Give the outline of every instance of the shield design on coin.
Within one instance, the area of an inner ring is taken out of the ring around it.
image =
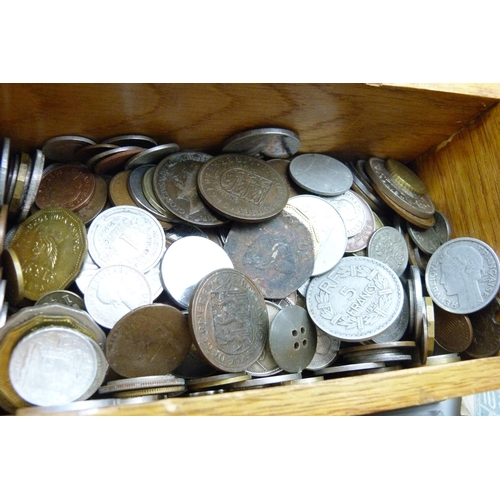
[[[240,354],[246,351],[254,343],[253,318],[247,291],[221,291],[210,293],[210,299],[215,339],[219,348],[228,354]]]

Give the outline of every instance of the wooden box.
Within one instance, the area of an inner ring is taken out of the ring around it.
[[[56,135],[83,135],[98,141],[110,136],[131,133],[149,134],[160,142],[176,142],[184,149],[196,149],[216,153],[224,140],[234,133],[251,128],[271,126],[292,129],[298,133],[302,144],[300,152],[327,153],[344,160],[376,156],[410,162],[427,185],[437,208],[451,218],[453,237],[468,236],[482,239],[500,253],[500,215],[500,168],[497,163],[500,156],[500,84],[356,84],[0,84],[0,134],[10,138],[13,150],[31,151]],[[172,398],[151,403],[78,412],[82,414],[119,415],[359,415],[423,404],[500,388],[500,356],[436,366],[429,366],[325,381],[310,385],[283,386],[225,393],[195,398]]]

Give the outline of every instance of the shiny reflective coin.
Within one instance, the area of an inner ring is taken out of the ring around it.
[[[338,358],[339,354],[340,344],[341,344],[340,340],[336,339],[322,331],[322,330],[316,327],[317,337],[317,343],[315,353],[311,362],[307,365],[305,369],[310,370],[316,370],[324,368],[330,365]]]
[[[334,158],[321,154],[311,153],[297,156],[291,160],[289,168],[289,174],[296,184],[311,193],[324,196],[336,196],[344,193],[351,188],[353,181],[353,176],[351,171],[345,164]]]
[[[24,293],[26,298],[36,301],[44,294],[50,291],[64,289],[79,275],[87,250],[86,229],[81,220],[71,211],[64,208],[48,208],[40,211],[28,218],[20,224],[12,240],[10,246],[16,253],[21,264],[24,278]]]
[[[289,199],[289,205],[297,209],[309,220],[312,225],[317,244],[317,248],[312,276],[316,276],[324,273],[330,270],[338,263],[345,253],[347,242],[347,236],[344,223],[340,215],[335,208],[324,199],[318,196],[310,195],[299,195]]]
[[[386,160],[386,166],[392,177],[401,187],[409,190],[417,194],[424,195],[428,193],[428,190],[425,184],[416,173],[404,164],[394,159],[391,158]]]
[[[19,169],[16,177],[11,199],[9,205],[9,216],[14,220],[20,208],[23,195],[31,174],[32,165],[32,161],[29,155],[21,152]]]
[[[14,389],[24,400],[33,405],[44,406],[66,404],[84,397],[95,384],[97,377],[101,385],[105,375],[105,368],[97,356],[99,348],[95,349],[92,345],[93,341],[86,336],[72,329],[52,326],[43,328],[29,334],[19,341],[12,351],[9,364],[9,377]]]
[[[447,352],[458,353],[465,351],[472,344],[473,334],[472,323],[467,315],[461,314],[451,313],[436,306],[434,310],[436,327],[435,330],[435,340],[436,344]]]
[[[23,416],[37,416],[46,415],[54,413],[59,413],[75,411],[82,411],[103,408],[116,405],[118,400],[109,398],[111,399],[97,399],[81,401],[77,401],[65,404],[45,406],[38,406],[16,409],[16,415]]]
[[[281,299],[292,293],[310,277],[314,269],[315,263],[315,251],[312,230],[308,225],[308,221],[287,206],[282,212],[271,220],[254,224],[233,223],[231,229],[228,234],[224,249],[231,260],[235,268],[249,276],[261,290],[266,299]]]
[[[432,355],[434,351],[435,339],[435,320],[434,305],[432,300],[430,297],[424,296],[425,310],[425,324],[427,328],[427,356]]]
[[[187,317],[174,307],[164,304],[151,304],[134,309],[117,321],[107,336],[106,355],[111,368],[120,375],[126,377],[143,377],[167,374],[179,366],[189,352],[191,344],[191,337]]]
[[[341,195],[325,198],[339,213],[343,220],[346,228],[346,233],[349,238],[359,233],[365,224],[366,220],[366,213],[360,197],[350,190],[348,190]]]
[[[368,246],[368,256],[384,263],[390,267],[398,276],[402,276],[408,265],[409,256],[407,247],[404,236],[396,229],[391,226],[384,226],[375,231],[369,241]]]
[[[16,252],[11,248],[5,248],[1,255],[1,259],[3,274],[7,281],[6,292],[6,298],[9,304],[16,305],[20,304],[24,298],[24,277],[22,267]]]
[[[108,209],[102,212],[91,223],[88,230],[88,245],[90,256],[97,265],[101,267],[113,264],[121,264],[133,267],[143,272],[151,270],[161,259],[165,250],[165,236],[163,228],[155,217],[139,207],[117,206]]]
[[[42,152],[43,151],[37,149],[32,159],[32,168],[30,177],[27,180],[27,189],[21,201],[20,208],[16,218],[18,223],[25,220],[34,204],[38,192],[42,177],[44,167],[45,157]]]
[[[381,362],[387,365],[394,363],[406,365],[414,363],[414,358],[412,354],[391,351],[389,352],[371,352],[351,354],[343,357],[346,363],[358,363],[377,362]]]
[[[450,353],[448,354],[428,356],[427,361],[426,366],[432,365],[436,365],[453,363],[456,362],[461,361],[461,358],[458,353]]]
[[[189,152],[179,152],[168,156],[155,167],[153,177],[153,189],[160,203],[178,218],[194,225],[204,227],[214,227],[226,223],[227,219],[216,214],[209,208],[198,194],[197,179],[198,173],[203,164],[213,157],[205,153]]]
[[[282,385],[311,385],[324,380],[324,376],[309,376],[311,377],[303,378],[299,378],[292,380],[282,382]]]
[[[121,391],[114,393],[115,398],[130,398],[143,397],[151,395],[160,395],[172,397],[180,396],[186,392],[186,386],[177,386],[173,387],[163,387],[133,390]]]
[[[124,316],[129,312],[137,308],[152,303],[152,298],[148,282],[143,273],[133,267],[125,265],[108,265],[99,269],[88,283],[84,299],[85,305],[88,312],[99,325],[110,329]]]
[[[76,285],[82,294],[85,294],[88,284],[90,280],[99,268],[99,267],[93,260],[87,250],[80,272],[75,280]]]
[[[77,308],[81,310],[85,310],[85,305],[83,300],[80,296],[73,292],[66,290],[57,290],[45,294],[36,301],[35,305],[51,304],[54,303],[65,305],[71,307]]]
[[[78,164],[63,164],[43,175],[40,184],[35,200],[37,207],[41,209],[55,207],[62,207],[76,212],[88,205],[95,191],[96,183],[95,176],[89,169],[82,165]]]
[[[282,177],[269,165],[261,159],[251,156],[239,154],[223,154],[215,157],[203,164],[198,173],[197,183],[200,196],[209,207],[228,219],[245,222],[258,222],[270,219],[278,214],[286,205],[288,198],[288,188]]]
[[[315,326],[309,317],[307,310],[299,306],[293,305],[289,305],[279,311],[270,327],[269,334],[269,343],[272,355],[278,365],[284,370],[290,373],[300,372],[307,367],[315,355],[317,342],[317,335]]]
[[[129,146],[132,147],[151,148],[157,146],[156,140],[150,136],[138,134],[125,134],[107,138],[102,142],[109,144],[114,144],[121,147]]]
[[[188,390],[197,390],[204,389],[221,386],[222,385],[230,385],[244,381],[250,380],[251,376],[243,372],[234,372],[236,373],[231,373],[200,378],[201,379],[197,379],[187,380],[186,385]]]
[[[6,137],[3,138],[2,151],[0,161],[0,201],[2,205],[5,201],[5,196],[7,180],[9,167],[10,149],[10,139]]]
[[[167,242],[173,242],[185,237],[190,236],[196,236],[204,238],[208,238],[205,232],[201,229],[193,225],[184,223],[175,223],[173,227],[165,231],[165,235]]]
[[[468,358],[477,358],[488,357],[496,355],[500,348],[500,299],[496,296],[493,301],[481,309],[468,315],[472,325],[473,335],[472,341],[470,345],[464,352]]]
[[[468,314],[479,310],[492,301],[499,291],[500,283],[500,262],[494,250],[484,242],[473,238],[454,238],[439,247],[432,255],[426,268],[425,281],[429,295],[438,306],[447,311],[462,314]]]
[[[161,277],[164,288],[179,307],[188,308],[195,289],[200,280],[215,270],[233,268],[232,260],[221,247],[207,238],[196,236],[187,236],[172,243],[166,251],[160,265]]]
[[[312,279],[307,292],[307,309],[311,318],[317,326],[327,333],[338,339],[346,341],[360,341],[370,339],[391,329],[398,319],[402,309],[404,300],[403,288],[400,280],[393,270],[381,262],[367,257],[352,256],[344,258],[329,272]]]
[[[240,153],[254,156],[259,155],[280,159],[292,156],[299,150],[301,145],[299,137],[295,132],[286,129],[269,127],[265,128],[254,129],[238,133],[228,138],[223,145],[221,150],[225,153]]]
[[[194,342],[200,352],[208,362],[221,371],[232,372],[244,371],[254,364],[260,357],[265,348],[269,329],[269,323],[266,304],[260,290],[247,276],[233,269],[221,269],[211,273],[201,280],[196,288],[189,307],[189,320]]]
[[[48,158],[57,162],[71,162],[75,161],[76,151],[82,147],[95,144],[95,141],[86,137],[69,135],[63,135],[61,136],[53,137],[45,142],[42,147],[42,153]]]
[[[124,166],[126,170],[135,168],[139,166],[150,164],[156,165],[166,157],[179,151],[180,147],[174,143],[169,143],[167,144],[163,144],[150,147],[139,153],[126,162]]]
[[[236,382],[232,384],[231,389],[235,389],[240,390],[254,388],[260,388],[268,386],[280,385],[288,382],[297,381],[302,379],[302,374],[298,372],[296,373],[289,373],[270,376],[253,379],[245,380],[247,381]]]

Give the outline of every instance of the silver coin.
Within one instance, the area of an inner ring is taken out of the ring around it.
[[[1,309],[0,307],[0,328],[4,326],[6,322],[8,317],[9,305],[7,302],[5,302],[2,305]]]
[[[333,363],[338,358],[341,341],[332,337],[316,326],[317,334],[317,344],[315,353],[311,361],[306,368],[308,370],[318,370],[326,367]]]
[[[353,195],[358,198],[365,214],[365,221],[360,231],[356,234],[348,238],[346,248],[346,253],[353,253],[365,250],[374,231],[376,226],[375,214],[366,201],[359,195],[353,192]]]
[[[386,204],[374,190],[370,179],[365,172],[364,167],[367,161],[361,160],[352,164],[348,163],[346,164],[353,174],[353,182],[352,189],[363,197],[373,211],[384,212],[389,208]]]
[[[0,200],[1,204],[4,204],[5,198],[6,185],[7,181],[9,165],[10,151],[10,138],[4,137],[1,157],[0,164]]]
[[[260,128],[241,132],[230,137],[223,143],[222,150],[223,153],[238,153],[256,156],[263,155],[270,158],[285,159],[293,155],[299,150],[301,145],[299,137],[296,133],[290,130],[279,128]]]
[[[378,335],[371,340],[378,344],[382,343],[395,342],[400,340],[405,334],[408,328],[409,323],[410,313],[409,299],[407,294],[403,288],[404,298],[403,307],[398,319],[394,324],[393,328],[390,329],[386,332]]]
[[[165,231],[165,235],[167,242],[173,242],[185,237],[190,236],[196,236],[206,238],[208,238],[207,234],[201,229],[191,224],[183,223],[178,223],[169,229]]]
[[[404,236],[398,230],[391,226],[385,226],[375,230],[368,243],[368,256],[384,263],[390,267],[400,277],[407,268],[409,259],[408,250]]]
[[[55,291],[51,291],[45,294],[38,299],[35,303],[35,305],[40,305],[50,303],[57,303],[65,305],[71,307],[75,307],[81,310],[85,310],[85,306],[82,298],[77,294],[73,292],[66,290],[57,290]]]
[[[148,282],[143,273],[133,267],[125,265],[109,265],[100,268],[91,279],[88,284],[84,299],[85,305],[88,312],[99,325],[111,329],[116,323],[120,319],[133,309],[152,303],[152,297]]]
[[[171,154],[178,152],[180,148],[178,144],[172,143],[164,144],[151,147],[139,153],[130,159],[125,163],[124,168],[126,170],[149,164],[157,165],[163,159]]]
[[[100,213],[90,224],[87,235],[89,254],[96,264],[101,267],[113,264],[121,264],[134,267],[140,271],[146,272],[153,268],[160,260],[165,250],[165,233],[158,220],[152,215],[141,208],[123,205],[110,208]]]
[[[326,376],[330,375],[347,374],[351,372],[356,372],[356,373],[379,368],[385,368],[385,364],[382,362],[365,362],[363,363],[357,363],[349,364],[327,367],[323,369],[317,370],[316,369],[314,373],[317,375],[321,375]]]
[[[436,211],[434,215],[436,222],[434,226],[426,229],[420,228],[409,223],[407,225],[407,230],[409,235],[416,246],[423,252],[429,255],[431,255],[443,244],[450,240],[451,232],[451,227],[447,218],[440,212]]]
[[[436,305],[447,311],[462,314],[468,314],[480,310],[491,302],[498,293],[500,285],[500,262],[496,253],[489,245],[482,241],[474,238],[465,237],[452,239],[442,245],[433,253],[428,262],[425,274],[425,281],[428,293]]]
[[[96,352],[91,343],[91,339],[78,331],[68,328],[53,326],[48,326],[35,331],[27,335],[17,343],[12,352],[9,363],[9,378],[14,389],[21,398],[33,405],[44,406],[67,404],[83,397],[94,383],[98,373],[98,361]]]
[[[44,170],[45,157],[41,150],[36,149],[32,163],[32,171],[27,185],[27,189],[21,201],[21,205],[19,213],[17,217],[17,221],[20,222],[24,221],[28,215],[34,203]]]
[[[93,260],[88,250],[81,269],[79,275],[76,277],[75,282],[78,288],[82,294],[85,294],[88,284],[91,278],[92,278],[99,268],[99,267]]]
[[[319,195],[326,196],[336,196],[344,193],[351,188],[353,181],[353,177],[352,173],[346,165],[332,157],[321,154],[313,153],[299,155],[292,159],[289,168],[289,172],[290,176],[296,184],[309,192]]]
[[[360,197],[350,190],[348,190],[341,195],[325,198],[339,213],[343,220],[345,225],[348,238],[352,237],[359,233],[365,224],[366,220],[366,214],[365,209],[361,201]]]
[[[317,276],[331,270],[340,260],[343,256],[345,252],[347,244],[347,236],[344,222],[337,210],[324,199],[318,196],[310,195],[298,195],[289,199],[288,204],[298,209],[312,224],[318,247],[313,270],[311,276]]]
[[[409,328],[410,336],[415,339],[415,341],[419,342],[423,333],[423,328],[425,303],[423,293],[422,278],[418,267],[412,264],[409,269],[408,286],[408,294],[410,310]]]
[[[346,341],[360,341],[370,339],[391,329],[398,318],[403,306],[404,298],[403,288],[400,280],[393,270],[381,262],[367,257],[350,256],[345,257],[329,272],[312,279],[307,292],[306,303],[311,318],[318,327],[335,338]]]
[[[75,161],[76,151],[83,146],[94,145],[95,141],[86,137],[70,135],[63,135],[54,137],[46,141],[42,146],[42,151],[45,156],[50,159],[57,162],[71,162]]]
[[[101,386],[98,390],[99,394],[108,394],[116,392],[165,387],[184,387],[186,383],[185,379],[169,374],[166,375],[137,377],[121,379],[119,380],[110,381],[105,385]]]
[[[178,306],[187,310],[191,299],[198,282],[213,271],[225,268],[233,269],[233,264],[225,250],[209,239],[197,236],[187,236],[172,243],[166,251],[162,259],[160,268],[163,287]]]
[[[113,144],[118,146],[129,147],[134,147],[151,148],[157,146],[156,140],[151,137],[146,135],[136,134],[125,134],[108,138],[102,141],[102,143],[109,144]]]
[[[245,380],[247,381],[236,382],[232,384],[231,389],[238,389],[238,390],[254,388],[261,388],[267,386],[280,385],[286,382],[294,381],[298,380],[302,378],[300,371],[295,373],[288,373],[275,375],[253,379]]]

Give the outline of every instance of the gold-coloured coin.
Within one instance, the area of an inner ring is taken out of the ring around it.
[[[130,194],[128,188],[128,180],[131,174],[131,170],[126,170],[120,172],[113,176],[109,185],[109,196],[111,203],[115,206],[125,205],[132,206],[136,207],[137,205]]]
[[[15,251],[11,248],[7,248],[2,251],[1,257],[2,267],[5,271],[5,275],[7,283],[6,288],[6,297],[9,304],[18,305],[24,298],[24,279],[21,264]]]
[[[25,185],[26,181],[29,177],[28,174],[31,174],[31,166],[32,162],[30,156],[25,153],[21,153],[19,169],[17,177],[15,183],[12,198],[9,204],[9,212],[11,216],[15,216],[20,208]]]
[[[49,208],[38,211],[20,224],[12,240],[10,246],[16,253],[20,261],[24,277],[25,297],[34,301],[38,300],[41,296],[50,291],[64,289],[73,282],[80,272],[87,252],[87,239],[85,226],[79,217],[70,210],[63,208]]]
[[[434,351],[435,339],[435,320],[434,305],[431,297],[427,296],[424,297],[426,312],[427,329],[428,341],[427,348],[428,356],[431,356]]]
[[[218,386],[232,384],[239,382],[245,381],[251,379],[250,375],[244,372],[238,372],[236,373],[228,373],[220,375],[209,376],[196,379],[189,380],[186,384],[189,390],[196,390],[205,389]]]
[[[412,192],[420,195],[424,195],[428,193],[427,187],[417,174],[412,171],[409,167],[398,161],[393,159],[386,159],[386,166],[393,179],[402,187]]]
[[[112,396],[119,398],[124,398],[142,396],[150,395],[171,394],[176,393],[176,395],[184,393],[186,389],[184,385],[180,386],[161,387],[153,388],[147,388],[134,390],[115,392]]]
[[[0,253],[4,248],[5,243],[5,239],[7,232],[8,219],[9,211],[9,205],[5,204],[4,204],[0,210]]]

